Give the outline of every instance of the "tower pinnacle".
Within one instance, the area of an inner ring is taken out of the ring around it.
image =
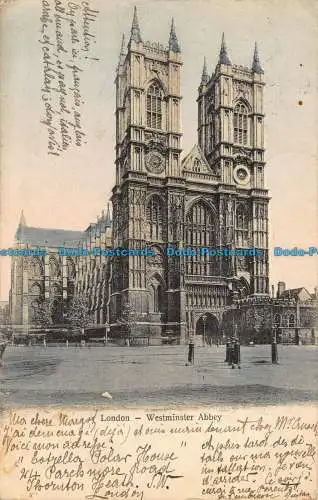
[[[221,47],[220,51],[219,60],[220,63],[226,65],[231,65],[231,62],[228,55],[226,45],[224,32],[223,31],[222,38]]]
[[[26,221],[24,214],[24,212],[22,208],[21,212],[19,224],[19,227],[25,227],[27,226]]]
[[[177,53],[181,52],[180,47],[176,33],[174,21],[174,18],[172,18],[170,33],[169,40],[169,50],[170,50]]]
[[[207,84],[209,80],[209,76],[207,72],[206,56],[205,58],[204,56],[204,61],[201,80],[201,85],[205,85]]]
[[[119,59],[118,67],[122,66],[124,62],[126,54],[125,53],[125,36],[123,33],[122,38],[122,40],[120,52]]]
[[[107,210],[105,218],[105,225],[106,227],[110,227],[111,225],[111,220],[110,209],[110,205],[108,202],[107,206]]]
[[[17,229],[15,233],[15,240],[18,241],[19,241],[24,232],[24,228],[27,227],[26,220],[24,215],[23,208],[21,211],[19,224]]]
[[[260,74],[264,73],[264,72],[261,66],[259,58],[257,42],[255,42],[255,45],[253,59],[252,68],[253,72]]]
[[[130,41],[134,41],[137,43],[143,42],[142,41],[139,25],[137,11],[137,9],[135,5],[134,10],[133,20],[132,24]]]

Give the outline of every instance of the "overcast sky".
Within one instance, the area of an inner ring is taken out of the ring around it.
[[[211,73],[217,61],[222,32],[225,32],[230,57],[235,64],[250,65],[256,39],[267,84],[265,96],[266,130],[266,183],[271,195],[271,246],[297,247],[318,246],[317,221],[317,22],[316,1],[307,1],[190,0],[138,1],[138,14],[143,39],[167,43],[172,15],[174,19],[184,61],[182,80],[183,149],[185,155],[196,141],[197,115],[196,99],[204,55]],[[42,58],[39,40],[41,1],[15,0],[1,10],[1,173],[1,249],[12,245],[22,207],[29,226],[85,229],[105,207],[114,182],[115,94],[114,80],[122,32],[129,36],[134,2],[114,0],[91,0],[91,7],[100,11],[94,27],[97,36],[94,51],[100,62],[92,62],[82,79],[85,102],[83,110],[83,121],[87,134],[87,145],[68,151],[61,157],[47,156],[47,133],[40,121],[43,110],[41,100]],[[317,282],[317,257],[273,257],[271,252],[271,283],[284,279],[289,287],[305,286],[312,290]],[[9,284],[9,257],[1,257],[1,299],[7,299]]]

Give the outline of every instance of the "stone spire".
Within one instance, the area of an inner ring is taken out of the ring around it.
[[[23,210],[22,208],[21,212],[19,224],[19,227],[25,227],[27,226],[26,221]]]
[[[231,62],[228,55],[227,50],[224,32],[222,35],[221,50],[220,48],[219,62],[222,64],[227,65],[231,65]]]
[[[204,57],[204,61],[201,80],[201,85],[205,85],[207,84],[209,80],[209,76],[207,70],[206,57]]]
[[[119,62],[118,67],[122,66],[124,63],[126,55],[125,50],[125,36],[123,33],[122,37],[121,50],[120,48]]]
[[[181,51],[180,47],[176,33],[174,21],[174,18],[172,18],[170,33],[169,40],[169,50],[176,53],[180,53]]]
[[[18,227],[15,233],[15,240],[17,241],[21,240],[21,236],[22,237],[24,232],[24,228],[27,227],[26,221],[23,210],[21,210],[20,219]]]
[[[264,72],[261,66],[259,58],[257,42],[255,42],[255,45],[253,59],[252,68],[253,72],[260,74],[263,74]]]
[[[134,8],[134,12],[132,25],[131,32],[130,41],[134,41],[134,42],[138,43],[142,42],[139,25],[136,5]]]
[[[108,202],[107,207],[107,211],[105,217],[105,227],[111,227],[111,220],[110,209],[110,205]]]
[[[101,233],[101,219],[99,215],[97,215],[97,219],[96,226],[95,235],[96,237],[100,237]]]

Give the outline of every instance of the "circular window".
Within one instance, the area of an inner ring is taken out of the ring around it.
[[[158,152],[154,151],[155,152],[150,152],[146,157],[146,167],[148,171],[155,174],[159,174],[162,173],[165,167],[164,159],[162,155]]]
[[[234,170],[234,178],[235,182],[241,185],[245,185],[249,183],[250,179],[250,174],[248,168],[242,165],[238,165]]]

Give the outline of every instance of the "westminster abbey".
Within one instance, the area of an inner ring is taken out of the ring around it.
[[[223,315],[232,307],[234,299],[254,295],[268,295],[268,192],[264,186],[264,119],[263,100],[264,78],[256,46],[251,68],[232,65],[223,35],[219,57],[214,73],[210,77],[205,63],[198,91],[198,143],[181,159],[181,105],[180,82],[182,75],[182,55],[174,24],[172,20],[168,47],[144,41],[135,10],[130,39],[127,48],[123,42],[116,78],[116,184],[113,189],[113,247],[138,248],[149,247],[155,250],[155,257],[138,257],[114,258],[112,265],[110,308],[110,324],[115,326],[124,302],[133,304],[139,318],[140,328],[150,328],[155,335],[173,334],[182,339],[206,329],[210,337],[216,336],[221,328]],[[198,248],[203,246],[217,248],[257,248],[263,250],[262,257],[229,257],[201,256],[198,250],[196,256],[180,257],[166,256],[166,246]]]
[[[223,35],[216,67],[210,76],[204,62],[197,100],[198,111],[197,142],[188,154],[182,155],[182,140],[180,82],[182,78],[182,53],[173,20],[167,46],[144,40],[135,8],[128,44],[123,38],[116,75],[116,179],[111,198],[112,208],[80,234],[70,232],[57,242],[55,230],[46,230],[50,256],[32,257],[30,266],[19,274],[19,265],[14,262],[11,292],[11,315],[13,323],[32,323],[32,308],[51,293],[51,284],[57,298],[55,314],[57,323],[65,322],[65,305],[74,293],[85,293],[96,326],[107,326],[110,337],[120,336],[122,313],[127,304],[134,313],[134,331],[136,336],[149,336],[154,339],[173,337],[184,343],[191,336],[204,334],[213,342],[224,332],[225,321],[238,301],[248,298],[269,298],[268,257],[268,192],[264,184],[264,113],[263,104],[264,76],[256,45],[250,66],[242,67],[232,63]],[[118,256],[96,255],[74,257],[58,255],[57,249],[65,243],[67,247],[99,248],[152,249],[152,255],[136,255]],[[262,257],[245,255],[217,257],[210,255],[168,256],[166,246],[177,248],[245,249],[254,247],[261,250]],[[32,243],[24,236],[31,232],[23,219],[16,240],[20,245],[36,245],[36,227],[32,233]]]

